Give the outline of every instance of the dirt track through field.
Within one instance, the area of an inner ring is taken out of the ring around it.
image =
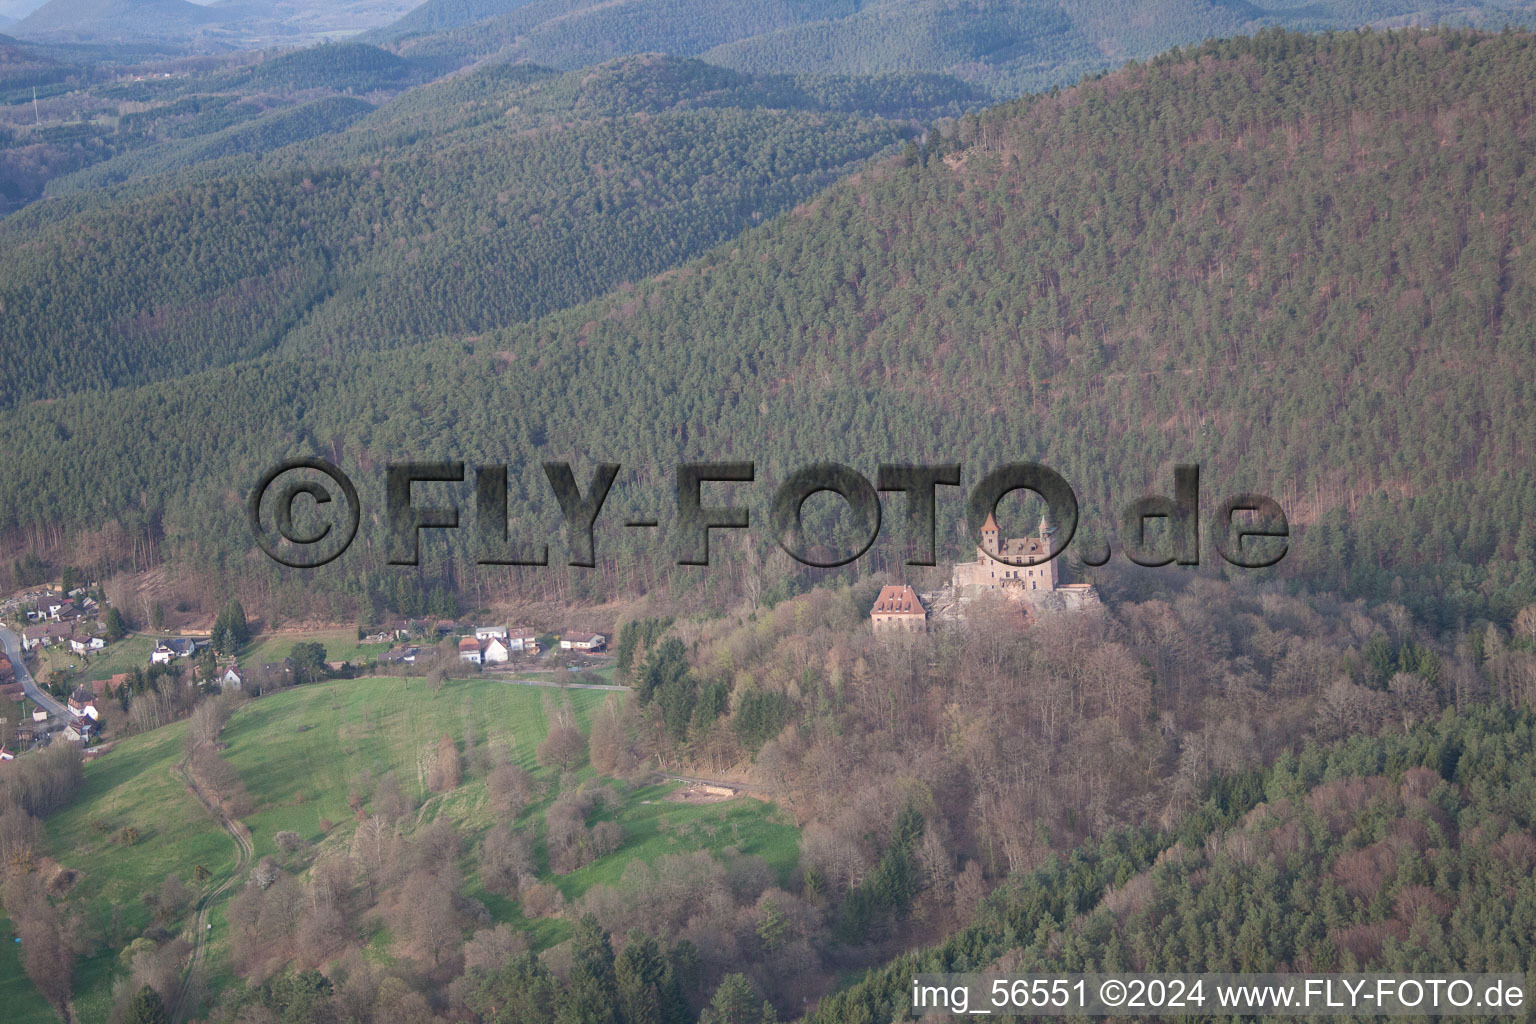
[[[192,924],[192,950],[172,1010],[171,1024],[182,1024],[189,1009],[187,1005],[195,971],[205,956],[208,942],[209,924],[208,920],[212,904],[240,880],[254,856],[254,849],[248,828],[228,815],[200,790],[187,768],[188,759],[183,759],[173,771],[182,778],[188,789],[207,811],[217,819],[234,840],[237,848],[237,862],[231,875],[215,888],[205,893],[198,902]]]

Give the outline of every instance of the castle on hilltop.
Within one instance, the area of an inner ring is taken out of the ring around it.
[[[1042,516],[1036,537],[1001,539],[999,527],[993,515],[989,513],[981,531],[981,542],[977,547],[975,561],[957,563],[953,569],[952,586],[958,591],[969,586],[986,590],[1018,591],[1020,596],[1054,593],[1059,588],[1059,569],[1057,560],[1051,559],[1053,530]]]
[[[899,584],[884,587],[870,610],[871,625],[876,633],[924,631],[934,622],[964,622],[969,603],[991,594],[1014,604],[1026,625],[1041,614],[1082,608],[1100,603],[1092,584],[1061,584],[1058,558],[1050,558],[1055,551],[1053,530],[1042,516],[1036,536],[1004,539],[993,514],[988,514],[974,560],[954,564],[950,584],[937,592],[919,595],[909,585]]]
[[[964,618],[966,604],[986,595],[996,595],[1017,605],[1025,620],[1032,621],[1037,614],[1082,608],[1100,603],[1097,592],[1091,584],[1062,583],[1060,579],[1060,559],[1055,545],[1054,530],[1042,516],[1036,536],[1004,539],[993,514],[989,514],[983,525],[975,560],[954,564],[950,585],[936,603],[935,614],[944,618]]]

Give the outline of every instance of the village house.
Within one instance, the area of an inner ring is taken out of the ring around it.
[[[474,638],[481,641],[493,639],[506,640],[508,636],[508,629],[503,626],[475,626],[474,631]]]
[[[231,663],[219,677],[219,683],[222,689],[243,690],[246,682],[245,674],[237,664]]]
[[[68,707],[72,715],[79,716],[90,714],[94,716],[95,708],[95,695],[83,685],[77,685],[68,698]]]
[[[870,614],[872,629],[877,633],[890,631],[921,632],[927,628],[928,612],[922,601],[911,586],[903,584],[883,586],[873,605]]]
[[[510,652],[523,653],[535,655],[539,653],[538,636],[537,632],[526,628],[514,627],[508,630],[507,645]]]
[[[194,639],[183,637],[162,639],[154,649],[151,656],[151,663],[162,664],[170,662],[174,658],[184,658],[191,657],[196,651],[198,644]]]
[[[504,664],[509,660],[510,650],[504,639],[493,637],[483,642],[482,661],[487,664],[495,663]]]
[[[562,650],[569,650],[587,654],[600,652],[605,649],[606,639],[604,634],[575,631],[564,634],[561,638],[560,645]]]
[[[390,629],[395,640],[405,640],[412,636],[424,636],[431,627],[431,623],[426,618],[409,618],[396,621]]]
[[[108,679],[91,681],[90,686],[98,703],[108,697],[120,687],[127,684],[130,676],[126,673],[119,673]]]
[[[410,664],[415,662],[422,648],[416,646],[397,646],[381,654],[378,659],[381,664]]]
[[[14,668],[8,657],[0,652],[0,685],[6,684],[13,680],[15,675]]]
[[[47,623],[23,628],[22,633],[22,648],[28,651],[41,647],[46,648],[65,641],[73,632],[73,627],[67,623]]]
[[[459,657],[463,661],[478,665],[482,663],[482,646],[480,641],[472,637],[463,637],[458,644]]]
[[[98,724],[93,718],[83,717],[73,721],[65,727],[61,735],[64,740],[88,745],[98,733]]]
[[[75,653],[86,653],[103,649],[108,645],[103,637],[88,635],[70,636],[69,641],[70,649]]]

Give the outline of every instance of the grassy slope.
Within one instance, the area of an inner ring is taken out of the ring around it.
[[[478,738],[503,741],[543,788],[555,783],[556,772],[536,767],[535,752],[547,729],[543,702],[561,699],[560,691],[481,678],[452,681],[434,696],[421,679],[366,679],[303,687],[255,702],[237,716],[225,734],[228,757],[240,772],[259,811],[244,820],[251,829],[258,857],[274,853],[273,834],[293,830],[312,843],[328,839],[319,826],[323,817],[334,823],[329,842],[346,841],[354,816],[346,802],[350,782],[366,768],[376,776],[393,769],[407,794],[424,795],[416,767],[418,754],[431,750],[445,731],[461,743],[467,714]],[[780,822],[770,806],[746,799],[718,805],[690,806],[660,802],[673,785],[639,787],[628,793],[614,816],[625,828],[626,839],[619,851],[555,881],[568,898],[576,898],[594,884],[617,882],[628,862],[637,857],[649,861],[666,853],[731,847],[761,857],[784,877],[798,858],[796,829]],[[493,824],[482,780],[474,777],[456,791],[427,799],[422,820],[445,816],[475,841]],[[566,691],[582,728],[609,692],[574,689]],[[535,801],[518,820],[520,826],[535,828],[552,798],[547,795]]]
[[[85,766],[85,784],[71,807],[47,820],[50,856],[81,873],[70,900],[85,904],[89,914],[112,939],[106,949],[78,963],[75,984],[77,1016],[82,1020],[105,1020],[110,1008],[110,988],[118,951],[149,923],[150,914],[140,898],[174,872],[190,885],[197,864],[207,866],[217,883],[234,864],[234,846],[171,772],[183,755],[184,722],[119,742],[110,754]],[[122,827],[137,828],[140,841],[128,848],[115,841]],[[9,1001],[15,986],[0,987],[0,1001]],[[31,995],[31,988],[22,978],[19,987]]]
[[[318,823],[325,817],[349,833],[353,815],[346,802],[350,784],[365,768],[377,776],[394,769],[407,795],[423,795],[416,766],[418,755],[434,747],[444,732],[461,739],[467,711],[479,736],[503,739],[528,769],[533,770],[535,749],[547,730],[541,702],[551,691],[482,681],[454,682],[433,695],[423,680],[394,678],[340,681],[292,690],[255,702],[239,713],[226,732],[227,756],[240,773],[258,810],[244,820],[252,831],[258,857],[274,853],[272,837],[277,831],[293,830],[312,843],[325,838]],[[483,825],[471,800],[483,794],[483,785],[473,783],[432,803],[451,803],[458,821]],[[571,690],[571,700],[578,719],[584,722],[606,693]]]
[[[275,852],[274,833],[292,829],[312,842],[347,844],[356,821],[346,801],[351,782],[362,771],[397,771],[404,791],[418,793],[416,758],[446,732],[462,743],[466,715],[480,740],[501,739],[534,775],[540,795],[519,819],[519,826],[540,830],[557,774],[535,766],[535,751],[546,732],[545,700],[561,700],[560,691],[480,679],[452,681],[434,695],[420,679],[343,680],[291,689],[253,702],[238,712],[225,733],[227,756],[238,770],[258,810],[244,819],[252,832],[258,858]],[[71,899],[81,901],[112,941],[77,967],[75,1003],[80,1020],[105,1020],[118,953],[150,920],[140,897],[174,871],[190,884],[197,864],[208,866],[217,884],[234,863],[234,846],[170,772],[182,756],[186,725],[181,723],[123,741],[107,756],[86,766],[85,785],[73,805],[48,821],[51,856],[82,874]],[[781,878],[788,878],[798,858],[797,833],[770,805],[744,799],[714,805],[688,806],[663,802],[671,784],[634,788],[611,813],[625,828],[625,841],[618,851],[554,881],[569,900],[597,884],[615,884],[630,861],[699,849],[761,856]],[[526,921],[514,902],[484,893],[474,875],[473,846],[492,824],[482,779],[473,778],[454,792],[429,798],[420,819],[444,815],[465,831],[470,890],[497,918],[527,928],[540,949],[565,939],[570,926],[561,919]],[[55,1020],[26,980],[4,926],[0,924],[0,1000],[7,1023]],[[215,985],[228,980],[223,907],[215,907],[208,965]],[[571,705],[582,727],[610,692],[570,689]],[[141,832],[138,844],[124,848],[113,840],[120,828],[131,825]],[[371,943],[380,956],[388,956],[388,936],[378,933]],[[322,817],[333,823],[328,835],[319,827]]]
[[[358,644],[355,628],[344,628],[336,630],[270,634],[256,637],[240,655],[239,660],[242,665],[253,666],[282,660],[290,655],[295,644],[302,642],[319,642],[325,647],[327,660],[338,661],[370,661],[389,648],[389,644]]]
[[[5,1020],[10,1024],[51,1024],[59,1019],[27,979],[21,963],[21,947],[15,943],[10,921],[0,916],[0,1002],[5,1006]]]

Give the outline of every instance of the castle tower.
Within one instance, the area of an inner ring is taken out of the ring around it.
[[[1053,592],[1059,584],[1059,559],[1052,559],[1042,565],[1039,573],[1041,589]],[[1042,558],[1049,558],[1054,548],[1054,528],[1049,525],[1043,513],[1038,528]]]
[[[981,529],[982,548],[989,555],[996,557],[999,553],[999,528],[993,515],[990,511]]]

